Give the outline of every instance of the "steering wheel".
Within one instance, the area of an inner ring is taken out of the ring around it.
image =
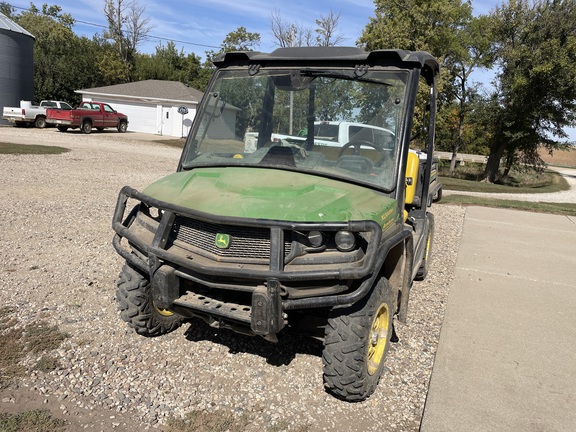
[[[374,144],[368,141],[362,140],[351,140],[342,147],[337,157],[341,157],[349,148],[353,148],[353,154],[355,155],[359,155],[361,146],[368,146],[377,150],[377,152],[381,150]]]
[[[374,165],[379,166],[385,158],[386,154],[382,150],[382,149],[375,145],[375,144],[365,140],[351,140],[342,147],[339,152],[338,158],[342,157],[345,152],[352,147],[354,155],[360,155],[361,146],[365,146],[370,147],[376,150],[382,154],[381,159],[376,162]]]

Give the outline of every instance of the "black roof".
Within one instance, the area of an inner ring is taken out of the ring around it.
[[[417,68],[422,70],[422,74],[431,82],[432,77],[439,73],[439,63],[430,53],[421,51],[410,51],[395,49],[368,51],[355,47],[296,47],[292,48],[280,48],[270,53],[265,53],[254,51],[244,51],[224,53],[216,57],[213,62],[218,67],[237,65],[259,64],[263,66],[284,66],[306,64],[322,66],[354,66],[359,64],[387,66],[395,66],[405,68]]]

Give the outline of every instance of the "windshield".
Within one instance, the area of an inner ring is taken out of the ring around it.
[[[395,70],[378,70],[362,71],[358,77],[354,68],[333,70],[291,69],[252,69],[220,70],[204,101],[192,135],[188,141],[182,167],[184,170],[208,166],[252,166],[292,170],[366,184],[390,192],[394,187],[400,123],[405,96],[407,72]]]

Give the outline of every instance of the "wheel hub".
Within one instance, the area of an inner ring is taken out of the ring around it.
[[[160,315],[168,317],[174,315],[174,313],[166,309],[161,308],[157,306],[155,306],[156,309]]]
[[[389,310],[387,304],[382,304],[378,310],[371,327],[370,338],[370,343],[368,349],[368,356],[367,367],[369,375],[374,375],[378,370],[383,359],[387,344],[387,339],[389,328]]]

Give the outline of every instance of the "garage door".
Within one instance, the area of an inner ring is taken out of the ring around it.
[[[114,109],[127,115],[129,122],[129,130],[135,132],[141,132],[154,134],[158,133],[157,122],[157,106],[142,105],[137,103],[108,101]]]

